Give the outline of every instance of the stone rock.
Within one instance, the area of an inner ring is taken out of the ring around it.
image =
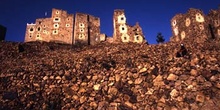
[[[147,68],[143,67],[145,68],[140,69],[139,73],[142,73],[147,71]]]
[[[122,77],[118,74],[116,74],[115,77],[115,81],[117,81],[118,82],[121,78]]]
[[[128,101],[126,101],[125,104],[127,106],[130,108],[134,107],[133,106],[133,104]]]
[[[80,97],[80,102],[81,104],[85,102],[87,99],[87,97],[83,96]]]
[[[142,83],[143,79],[141,78],[137,78],[134,83],[134,84],[138,84]]]
[[[169,74],[168,78],[167,76],[167,80],[172,81],[176,81],[178,78],[178,76],[174,74],[170,73],[172,74]]]
[[[166,85],[164,83],[161,75],[158,75],[153,81],[153,85],[156,86],[161,86]]]
[[[197,94],[196,97],[196,101],[199,102],[203,103],[205,100],[205,96],[202,94]]]
[[[116,95],[118,93],[118,89],[114,87],[110,87],[108,91],[108,94]]]
[[[175,89],[173,89],[170,93],[171,98],[174,98],[178,96],[179,92]]]
[[[97,84],[93,86],[93,89],[97,91],[98,90],[100,89],[100,84]]]
[[[193,69],[190,71],[191,76],[192,75],[195,76],[199,75],[198,74],[197,70]]]

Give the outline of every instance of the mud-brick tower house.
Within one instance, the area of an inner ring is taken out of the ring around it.
[[[59,42],[63,43],[72,44],[73,42],[73,40],[74,16],[73,14],[68,14],[66,11],[58,9],[52,9],[52,14],[51,18],[42,18],[36,19],[35,23],[33,24],[27,24],[25,38],[25,42],[34,41],[38,40],[43,41],[51,42],[51,41],[55,42]]]
[[[5,40],[5,39],[7,28],[1,25],[0,26],[0,41]]]
[[[220,39],[220,5],[219,8],[216,10],[210,10],[209,15],[208,13],[209,20],[210,22],[209,27],[211,30],[212,37],[215,38]]]
[[[100,19],[98,17],[94,17],[94,16],[82,13],[76,13],[75,21],[74,36],[74,44],[87,44],[92,45],[96,44],[100,42]]]
[[[120,9],[116,9],[115,11],[114,9],[113,20],[113,29],[114,27],[113,40],[114,42],[119,43],[131,42],[142,43],[146,42],[143,34],[142,29],[139,25],[139,23],[135,23],[137,24],[134,26],[129,26],[126,22],[126,18],[124,10]]]
[[[174,16],[171,20],[171,25],[172,29],[173,37],[171,37],[171,41],[181,41],[185,39],[187,39],[199,41],[204,41],[212,36],[210,36],[209,24],[209,20],[207,16],[200,10],[198,9],[190,8],[186,14],[178,14]]]

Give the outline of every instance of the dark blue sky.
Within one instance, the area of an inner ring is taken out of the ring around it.
[[[210,9],[217,9],[220,4],[220,0],[0,0],[0,24],[6,26],[7,28],[6,40],[9,41],[23,42],[25,33],[26,25],[28,23],[34,23],[35,19],[44,17],[45,12],[51,13],[52,8],[56,8],[66,10],[70,13],[74,14],[77,12],[81,12],[90,14],[101,18],[101,32],[105,33],[109,36],[112,36],[113,32],[113,13],[114,9],[124,9],[127,19],[127,23],[131,25],[136,24],[134,23],[138,21],[143,30],[145,37],[150,44],[156,44],[156,36],[158,32],[162,32],[162,34],[165,38],[167,42],[172,35],[171,30],[170,21],[173,16],[178,13],[186,13],[189,8],[196,8],[201,9],[207,14]]]

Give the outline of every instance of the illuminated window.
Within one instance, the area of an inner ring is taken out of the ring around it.
[[[80,29],[80,32],[84,32],[84,29]]]
[[[58,30],[53,30],[53,34],[58,34]]]
[[[81,24],[80,22],[79,27],[85,27],[85,26],[82,22]]]
[[[54,17],[54,22],[60,22],[60,18],[56,17],[55,19]]]
[[[57,24],[54,24],[54,28],[59,28],[59,24],[55,23]]]
[[[66,24],[66,27],[70,27],[70,24]]]

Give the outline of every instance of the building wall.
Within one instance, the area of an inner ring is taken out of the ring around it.
[[[0,26],[0,41],[2,40],[6,40],[5,39],[7,28],[1,25]]]
[[[113,37],[114,42],[130,42],[141,43],[145,42],[144,36],[141,28],[137,22],[135,26],[131,26],[126,23],[126,19],[125,15],[124,10],[116,9],[118,10],[114,10],[113,21],[113,25],[114,29],[112,30],[114,30]]]

